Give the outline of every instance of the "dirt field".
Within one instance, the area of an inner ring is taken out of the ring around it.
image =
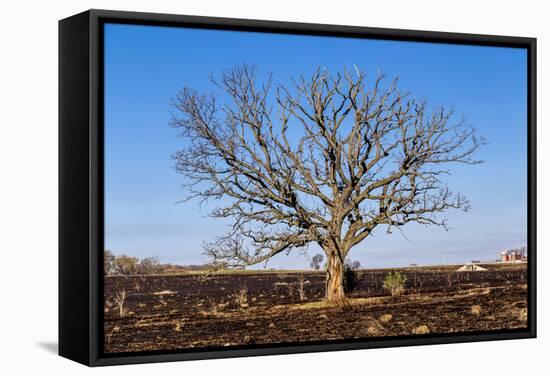
[[[355,278],[349,282],[351,307],[346,310],[324,306],[323,301],[325,275],[320,272],[284,272],[234,273],[212,275],[196,274],[165,276],[105,277],[104,344],[106,353],[186,349],[195,348],[375,337],[525,328],[527,324],[527,272],[524,264],[508,267],[490,265],[487,272],[454,272],[455,267],[410,268],[400,270],[407,275],[406,295],[391,298],[382,288],[382,282],[388,270],[366,270],[357,272]],[[125,293],[121,316],[117,303]]]

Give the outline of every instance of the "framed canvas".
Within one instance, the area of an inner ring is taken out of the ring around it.
[[[536,337],[536,167],[536,39],[528,38],[95,10],[91,10],[59,21],[60,228],[59,239],[59,354],[89,366],[526,338]]]

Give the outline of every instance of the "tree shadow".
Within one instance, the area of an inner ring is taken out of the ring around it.
[[[40,347],[48,352],[49,352],[56,355],[58,354],[58,343],[56,342],[39,342],[38,341],[37,346]]]

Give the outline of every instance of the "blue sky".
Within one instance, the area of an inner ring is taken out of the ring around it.
[[[449,212],[445,215],[453,229],[449,231],[412,224],[403,228],[406,239],[396,231],[391,236],[381,230],[354,248],[350,255],[365,267],[380,267],[416,264],[461,263],[474,259],[489,260],[496,259],[501,249],[526,245],[527,231],[527,55],[524,49],[373,40],[188,29],[163,27],[107,24],[105,31],[105,247],[117,254],[124,253],[140,257],[159,256],[163,261],[184,264],[204,263],[201,243],[226,232],[229,222],[207,218],[208,207],[200,207],[196,201],[175,204],[186,195],[181,186],[185,179],[175,172],[169,155],[186,145],[168,125],[171,114],[170,99],[186,85],[204,93],[215,90],[208,77],[242,63],[254,65],[264,74],[272,71],[275,82],[285,84],[291,76],[311,74],[319,65],[335,72],[354,65],[374,75],[378,68],[389,77],[398,76],[401,90],[410,90],[416,98],[427,99],[431,105],[445,105],[453,108],[458,115],[464,115],[489,142],[476,155],[486,163],[475,166],[452,166],[453,175],[447,179],[452,189],[465,195],[472,204],[471,212]],[[306,268],[309,262],[304,256],[281,255],[274,258],[267,266],[278,268]],[[320,250],[312,245],[308,251],[311,256]]]

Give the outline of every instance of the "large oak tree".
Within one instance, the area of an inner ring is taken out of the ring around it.
[[[218,200],[220,206],[210,214],[215,217],[233,219],[231,232],[205,245],[205,254],[228,267],[242,267],[263,262],[278,254],[316,243],[324,250],[327,258],[326,300],[331,304],[342,305],[346,303],[343,285],[344,262],[351,250],[382,225],[389,231],[411,222],[446,227],[446,220],[438,214],[449,209],[469,210],[468,201],[462,195],[451,192],[444,179],[453,163],[476,164],[473,154],[484,141],[462,119],[455,121],[451,111],[431,107],[398,90],[397,79],[386,84],[381,73],[369,84],[366,74],[356,68],[332,75],[320,68],[310,77],[292,79],[290,86],[274,85],[270,76],[260,83],[255,68],[243,65],[224,72],[214,83],[220,92],[207,95],[186,87],[173,99],[174,112],[171,124],[187,139],[185,147],[173,155],[176,170],[187,178],[188,199]]]

